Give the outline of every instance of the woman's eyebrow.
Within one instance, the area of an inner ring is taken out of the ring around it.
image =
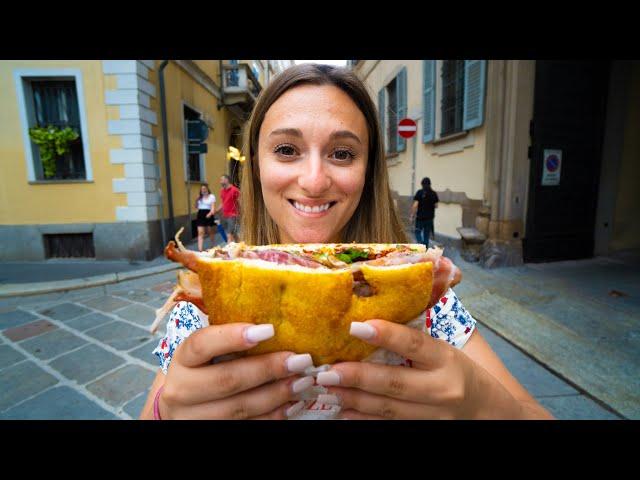
[[[302,133],[299,129],[293,128],[281,128],[279,129],[274,130],[268,135],[270,136],[281,135],[289,135],[299,137],[303,137]]]
[[[330,139],[346,138],[350,138],[355,140],[356,141],[360,144],[362,143],[361,142],[358,136],[352,132],[347,130],[339,130],[341,131],[337,131],[333,132],[330,136]]]

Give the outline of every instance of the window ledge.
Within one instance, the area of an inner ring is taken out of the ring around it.
[[[393,159],[399,156],[399,152],[388,152],[386,153],[385,154],[385,159],[388,160]]]
[[[62,184],[66,184],[89,183],[94,183],[94,180],[80,180],[64,179],[62,180],[43,180],[29,181],[28,184],[37,185]]]
[[[469,134],[469,130],[463,130],[463,131],[448,135],[447,136],[436,139],[431,143],[434,145],[438,145],[442,144],[458,139],[465,137]]]

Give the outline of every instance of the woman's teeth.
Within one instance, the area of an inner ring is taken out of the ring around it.
[[[323,205],[315,206],[314,207],[306,206],[295,201],[294,200],[293,204],[295,208],[301,211],[308,213],[319,213],[327,210],[331,205],[331,203],[327,203]]]

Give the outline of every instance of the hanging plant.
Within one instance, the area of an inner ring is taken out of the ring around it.
[[[45,178],[50,178],[56,175],[56,159],[60,156],[64,155],[70,151],[69,143],[79,138],[79,134],[70,127],[66,127],[61,129],[51,125],[47,127],[35,127],[29,129],[30,138],[39,146],[41,159]]]

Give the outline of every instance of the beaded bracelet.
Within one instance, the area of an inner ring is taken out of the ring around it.
[[[162,420],[159,410],[159,402],[160,394],[162,393],[164,386],[161,386],[158,390],[155,396],[153,407],[154,420]]]

